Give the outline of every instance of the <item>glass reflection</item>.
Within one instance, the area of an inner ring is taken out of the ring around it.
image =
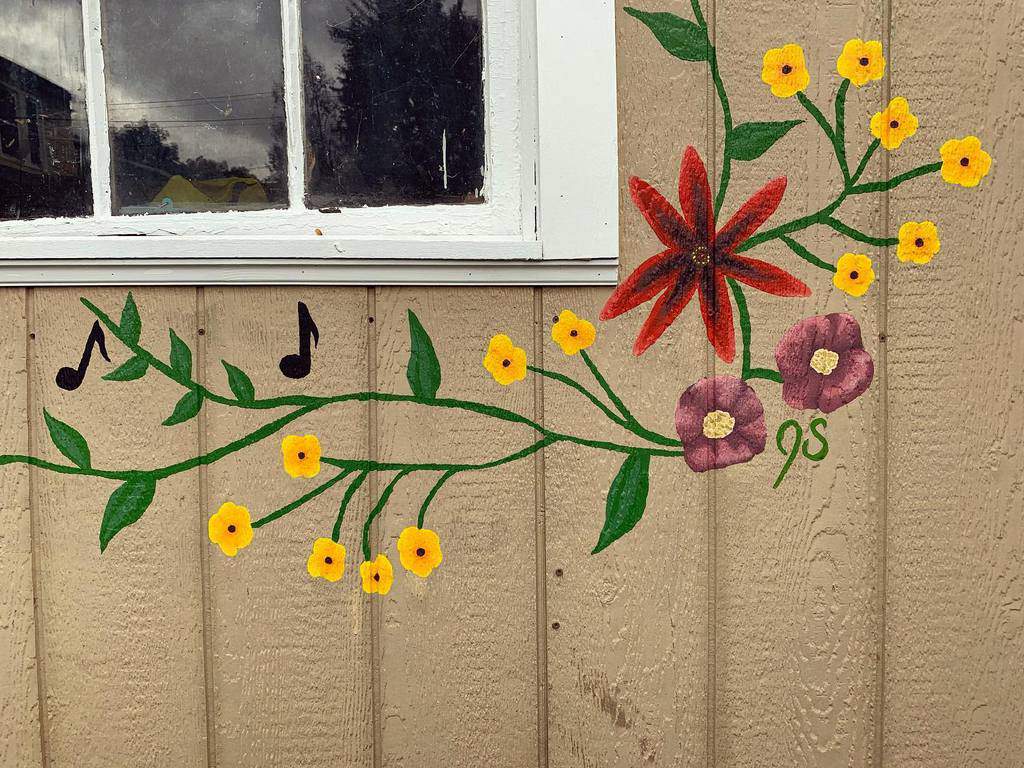
[[[103,0],[104,42],[112,162],[113,212],[129,214],[266,209],[287,204],[285,129],[280,6],[272,0],[249,2],[241,0]]]
[[[481,7],[479,0],[303,0],[301,5],[304,52],[304,85],[308,205],[319,208],[366,205],[482,202],[484,156],[484,111]]]
[[[84,216],[92,212],[92,197],[88,158],[88,129],[85,102],[83,41],[80,0],[0,0],[0,175],[0,219]]]

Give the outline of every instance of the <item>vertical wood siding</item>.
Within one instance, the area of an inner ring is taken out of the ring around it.
[[[1024,8],[1004,0],[955,5],[941,0],[762,0],[705,5],[738,121],[804,117],[795,101],[774,100],[759,78],[763,50],[791,41],[804,42],[818,103],[837,86],[834,62],[846,38],[886,40],[887,79],[849,94],[850,155],[866,147],[866,119],[892,96],[907,95],[923,123],[898,154],[879,154],[868,172],[882,178],[931,159],[944,139],[977,131],[997,161],[981,189],[967,192],[932,180],[843,206],[844,221],[870,232],[895,231],[904,220],[936,219],[943,249],[928,268],[900,265],[894,255],[815,230],[804,243],[833,259],[847,249],[873,253],[879,282],[856,303],[830,288],[828,274],[794,266],[815,292],[807,299],[780,299],[750,290],[756,365],[771,365],[774,340],[798,318],[854,307],[877,368],[869,393],[829,418],[830,455],[821,463],[798,462],[777,491],[774,428],[790,415],[773,383],[757,382],[769,423],[769,446],[755,462],[702,476],[666,459],[653,460],[651,501],[642,523],[612,548],[591,558],[616,457],[565,445],[489,472],[458,475],[439,494],[428,519],[445,539],[445,565],[426,582],[403,576],[383,599],[366,599],[355,581],[360,523],[388,475],[376,476],[357,496],[345,524],[348,575],[343,586],[312,582],[303,572],[311,541],[332,525],[337,502],[320,501],[260,534],[261,545],[230,561],[206,541],[206,519],[225,500],[267,513],[295,496],[274,442],[162,484],[152,509],[100,556],[96,529],[111,484],[7,466],[0,475],[0,768],[111,766],[475,766],[555,768],[715,766],[1024,766],[1024,399],[1019,380],[1024,363],[1021,171]],[[517,409],[554,428],[611,437],[615,430],[579,395],[542,379],[500,389],[479,364],[487,337],[505,331],[547,368],[581,371],[550,342],[551,317],[567,306],[596,319],[607,289],[200,288],[138,290],[146,343],[163,353],[168,325],[193,347],[203,384],[225,390],[223,359],[246,368],[260,394],[406,388],[406,309],[414,309],[433,337],[445,374],[444,391]],[[119,307],[123,290],[0,290],[1,450],[55,456],[42,416],[44,407],[86,433],[98,465],[172,462],[229,440],[255,421],[211,406],[186,427],[161,428],[180,388],[155,376],[125,386],[100,382],[98,369],[72,394],[54,386],[55,370],[76,361],[92,318],[77,297]],[[619,55],[623,271],[661,249],[624,191],[629,174],[674,190],[682,150],[692,143],[713,168],[723,152],[718,107],[706,69],[663,54],[646,29],[619,11]],[[319,411],[298,426],[330,442],[330,453],[390,459],[496,457],[533,436],[464,414],[424,414],[408,406],[347,403]],[[736,370],[711,356],[695,306],[637,363],[630,353],[640,313],[601,325],[594,357],[643,422],[669,432],[679,391],[704,375]],[[737,164],[723,217],[776,174],[789,175],[784,211],[812,209],[835,196],[840,176],[829,147],[809,123],[754,164]],[[391,552],[434,477],[403,479],[371,535],[374,549]],[[284,382],[276,361],[294,346],[296,303],[307,301],[322,332],[310,377]],[[691,15],[688,1],[651,0],[642,7]],[[766,260],[793,267],[789,254],[766,249]],[[111,341],[113,363],[124,362],[124,350]]]

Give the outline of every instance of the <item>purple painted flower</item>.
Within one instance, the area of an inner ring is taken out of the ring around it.
[[[860,327],[854,317],[846,313],[836,313],[823,316],[811,317],[801,321],[788,330],[777,345],[775,354],[779,370],[783,378],[783,399],[792,408],[815,410],[830,413],[854,400],[866,391],[872,381],[874,369],[873,360],[863,346]]]
[[[765,449],[766,429],[763,406],[752,388],[740,379],[730,376],[717,376],[702,379],[691,386],[681,395],[676,411],[676,427],[684,449],[684,457],[691,470],[702,472],[748,461]]]

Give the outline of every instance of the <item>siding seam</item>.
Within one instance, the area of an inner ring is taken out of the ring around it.
[[[548,623],[547,598],[546,525],[545,448],[535,454],[534,462],[535,480],[535,532],[536,579],[537,707],[537,763],[540,768],[547,768],[549,764],[548,731],[549,692],[548,677],[547,627]],[[544,368],[544,297],[542,288],[534,288],[534,346],[539,367]],[[534,375],[535,421],[546,426],[544,422],[544,390],[543,377]]]
[[[381,661],[382,650],[381,625],[381,605],[379,600],[370,600],[371,669],[372,768],[381,768],[383,762]],[[371,286],[366,289],[367,345],[367,391],[377,392],[377,377],[376,288]],[[378,460],[378,413],[376,401],[370,400],[367,404],[367,444],[368,458],[372,461]],[[377,497],[377,482],[375,473],[370,472],[366,482],[371,503]],[[380,519],[373,523],[372,536],[380,544]]]

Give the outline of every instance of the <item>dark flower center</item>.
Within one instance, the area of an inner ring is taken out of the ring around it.
[[[574,329],[570,332],[570,336],[573,337],[577,337],[578,335],[578,331]]]
[[[554,323],[560,322],[559,321],[559,317],[557,316],[553,316],[552,321]]]
[[[375,573],[372,580],[380,582],[380,575],[379,573]]]
[[[227,527],[228,532],[231,533],[235,533],[237,529],[236,530],[236,525],[232,524]]]
[[[899,122],[896,120],[892,120],[889,125],[890,125],[890,128],[895,129],[899,127]]]
[[[793,70],[792,66],[788,64],[787,64],[783,66],[781,71],[785,75],[789,75]]]
[[[919,248],[922,248],[925,244],[923,239],[918,237],[915,241],[915,246]]]
[[[858,271],[855,270],[850,272],[850,279],[854,280],[858,280],[859,275]]]
[[[305,456],[305,453],[300,451],[297,455],[297,458],[300,460],[304,460]]]
[[[508,367],[511,365],[511,361],[509,359],[505,359],[501,362],[503,367]]]
[[[859,61],[860,65],[866,67],[869,63],[869,59],[866,57],[862,57]]]
[[[426,554],[426,550],[423,547],[417,548],[416,553],[417,557],[422,557]]]
[[[967,157],[962,157],[960,161],[961,166],[965,167],[969,166],[970,162],[969,158]]]
[[[329,556],[324,557],[324,563],[329,565],[333,563],[333,559]]]
[[[691,253],[691,257],[694,263],[700,266],[707,266],[711,260],[711,253],[707,246],[703,245],[698,245]]]

